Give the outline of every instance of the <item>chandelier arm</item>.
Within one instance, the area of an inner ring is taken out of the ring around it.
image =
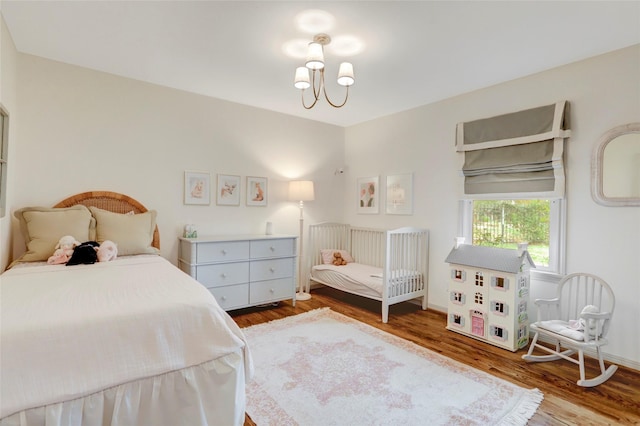
[[[301,97],[302,104],[304,108],[308,110],[313,108],[316,104],[319,98],[317,97],[314,98],[314,100],[311,105],[307,106],[305,103],[304,98],[304,90],[302,90]]]
[[[312,75],[313,73],[312,80],[312,85],[314,97],[316,101],[319,99],[324,87],[325,87],[324,82],[324,69],[320,69],[319,74],[320,74],[318,80],[319,83],[316,91],[316,70],[313,70]]]
[[[341,104],[334,104],[329,98],[326,91],[326,87],[324,87],[324,96],[326,100],[331,106],[335,108],[339,108],[343,107],[346,103],[348,99],[349,91],[349,86],[346,86],[346,94],[344,100]]]

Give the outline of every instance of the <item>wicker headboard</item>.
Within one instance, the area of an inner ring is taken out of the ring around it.
[[[52,207],[59,208],[69,207],[80,204],[87,206],[92,206],[116,213],[128,213],[132,211],[135,213],[143,213],[149,211],[140,202],[126,195],[114,192],[106,191],[92,191],[74,195],[63,200]],[[160,249],[160,238],[157,224],[154,232],[152,244],[153,247]]]

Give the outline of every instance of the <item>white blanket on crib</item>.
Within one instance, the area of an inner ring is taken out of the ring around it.
[[[352,280],[362,284],[380,294],[382,294],[382,268],[372,266],[358,263],[349,263],[345,265],[337,266],[330,264],[323,264],[314,266],[314,269],[325,271],[332,271],[340,275],[346,279]]]

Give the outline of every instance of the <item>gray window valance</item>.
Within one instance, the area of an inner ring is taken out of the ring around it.
[[[570,136],[569,119],[569,105],[567,101],[561,101],[554,104],[479,120],[457,124],[456,151],[464,153],[464,163],[462,171],[464,178],[464,194],[469,195],[480,195],[484,198],[490,196],[498,198],[541,197],[555,198],[564,196],[564,168],[563,161],[564,139]]]

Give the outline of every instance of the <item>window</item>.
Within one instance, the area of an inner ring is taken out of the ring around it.
[[[493,301],[491,304],[491,308],[494,313],[507,316],[508,312],[508,306],[506,305],[502,302],[497,301]]]
[[[450,323],[453,324],[463,327],[465,322],[463,317],[461,315],[457,314],[450,314],[449,320],[450,318]]]
[[[475,284],[476,286],[483,287],[484,282],[484,278],[482,272],[476,272],[475,277]]]
[[[528,250],[536,266],[531,273],[546,272],[564,274],[564,240],[563,235],[565,211],[563,199],[523,199],[493,200],[477,199],[475,200],[462,200],[461,205],[460,225],[462,237],[476,245],[509,248],[517,248],[518,242],[529,242]]]
[[[478,292],[476,292],[475,295],[474,300],[476,304],[483,304],[483,297],[482,293]]]
[[[8,163],[7,159],[8,147],[8,113],[0,103],[0,217],[4,217],[5,213],[6,205],[7,172]]]

